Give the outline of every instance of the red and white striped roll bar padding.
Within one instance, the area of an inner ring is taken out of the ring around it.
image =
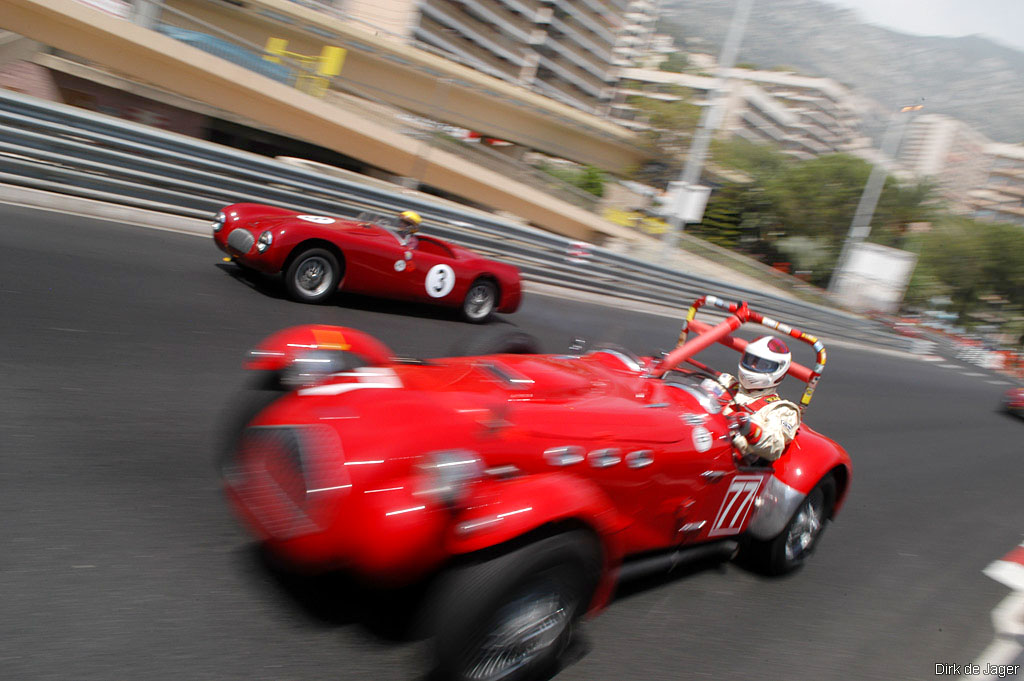
[[[824,345],[815,337],[749,309],[745,302],[738,303],[726,301],[711,295],[706,295],[696,300],[688,310],[677,347],[662,360],[654,370],[655,374],[662,374],[674,368],[684,361],[716,342],[741,352],[745,350],[748,341],[728,335],[746,323],[756,323],[811,345],[817,354],[816,364],[813,370],[795,362],[791,363],[788,374],[806,383],[806,388],[800,400],[800,407],[803,411],[809,404],[826,362],[826,351]],[[715,326],[694,320],[697,310],[707,303],[731,313],[723,322]],[[691,340],[686,340],[690,330],[698,334]]]

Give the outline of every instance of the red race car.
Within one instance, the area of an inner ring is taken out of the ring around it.
[[[1024,418],[1024,387],[1016,387],[1008,390],[1004,395],[1002,401],[1002,407],[1005,412]]]
[[[578,355],[512,354],[532,350],[528,335],[515,333],[501,340],[500,354],[428,360],[398,360],[382,343],[357,330],[326,326],[291,327],[270,337],[252,352],[247,368],[263,372],[282,392],[245,422],[224,463],[225,490],[233,508],[274,557],[297,568],[318,573],[343,568],[372,581],[398,585],[437,576],[427,606],[438,673],[445,679],[524,679],[548,670],[566,646],[575,618],[606,605],[619,578],[652,570],[667,571],[685,557],[735,553],[756,569],[777,574],[797,569],[816,546],[821,530],[842,506],[851,477],[851,461],[842,447],[803,423],[786,451],[774,462],[741,458],[732,445],[733,422],[722,412],[735,395],[711,389],[715,372],[692,357],[715,342],[742,352],[747,342],[730,334],[746,322],[758,323],[815,346],[817,358],[814,370],[793,362],[787,373],[808,384],[800,405],[806,407],[823,368],[826,352],[818,340],[739,305],[707,296],[691,308],[686,329],[695,335],[663,358],[639,357],[621,349],[605,348]],[[729,316],[715,327],[692,319],[696,309],[707,302],[729,311]]]
[[[399,219],[365,212],[355,219],[304,214],[266,205],[241,203],[227,206],[214,218],[213,231],[214,242],[239,265],[268,274],[283,273],[285,287],[293,300],[315,304],[329,300],[337,290],[404,300],[418,301],[460,309],[465,319],[477,323],[487,321],[495,312],[514,313],[521,301],[520,273],[514,266],[490,260],[467,249],[417,232],[419,216],[409,211],[401,214],[411,222],[403,225]]]

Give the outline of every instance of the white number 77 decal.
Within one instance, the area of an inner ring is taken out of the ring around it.
[[[708,536],[715,536],[739,533],[748,514],[753,505],[764,476],[736,476],[731,482]]]

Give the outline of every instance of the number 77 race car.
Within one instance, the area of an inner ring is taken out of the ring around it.
[[[376,583],[399,585],[432,578],[424,612],[439,677],[462,679],[527,679],[550,671],[567,645],[576,619],[607,604],[619,580],[641,572],[665,571],[687,557],[736,554],[755,569],[778,574],[799,568],[814,548],[826,523],[839,512],[851,480],[851,461],[841,446],[802,423],[786,451],[774,462],[742,458],[732,445],[735,425],[723,412],[736,395],[711,389],[717,373],[692,357],[715,342],[741,352],[748,342],[731,334],[745,323],[757,323],[814,346],[818,353],[814,369],[793,363],[787,374],[808,384],[799,408],[808,406],[825,362],[825,349],[818,340],[740,305],[707,296],[692,306],[685,329],[692,337],[663,358],[641,357],[611,347],[573,355],[513,354],[531,350],[528,336],[517,333],[502,339],[491,354],[430,360],[399,359],[374,338],[353,329],[325,326],[292,327],[270,337],[253,350],[247,367],[263,373],[276,398],[246,420],[223,465],[226,494],[238,515],[278,561],[309,573],[342,570]],[[692,318],[707,303],[730,313],[714,326]]]

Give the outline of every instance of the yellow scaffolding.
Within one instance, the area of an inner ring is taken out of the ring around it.
[[[267,42],[263,58],[274,63],[283,64],[282,57],[295,61],[308,68],[300,70],[296,76],[295,87],[302,91],[317,97],[323,97],[329,88],[331,78],[340,74],[347,52],[344,48],[333,46],[324,46],[320,55],[304,55],[287,51],[288,40],[270,37]]]

